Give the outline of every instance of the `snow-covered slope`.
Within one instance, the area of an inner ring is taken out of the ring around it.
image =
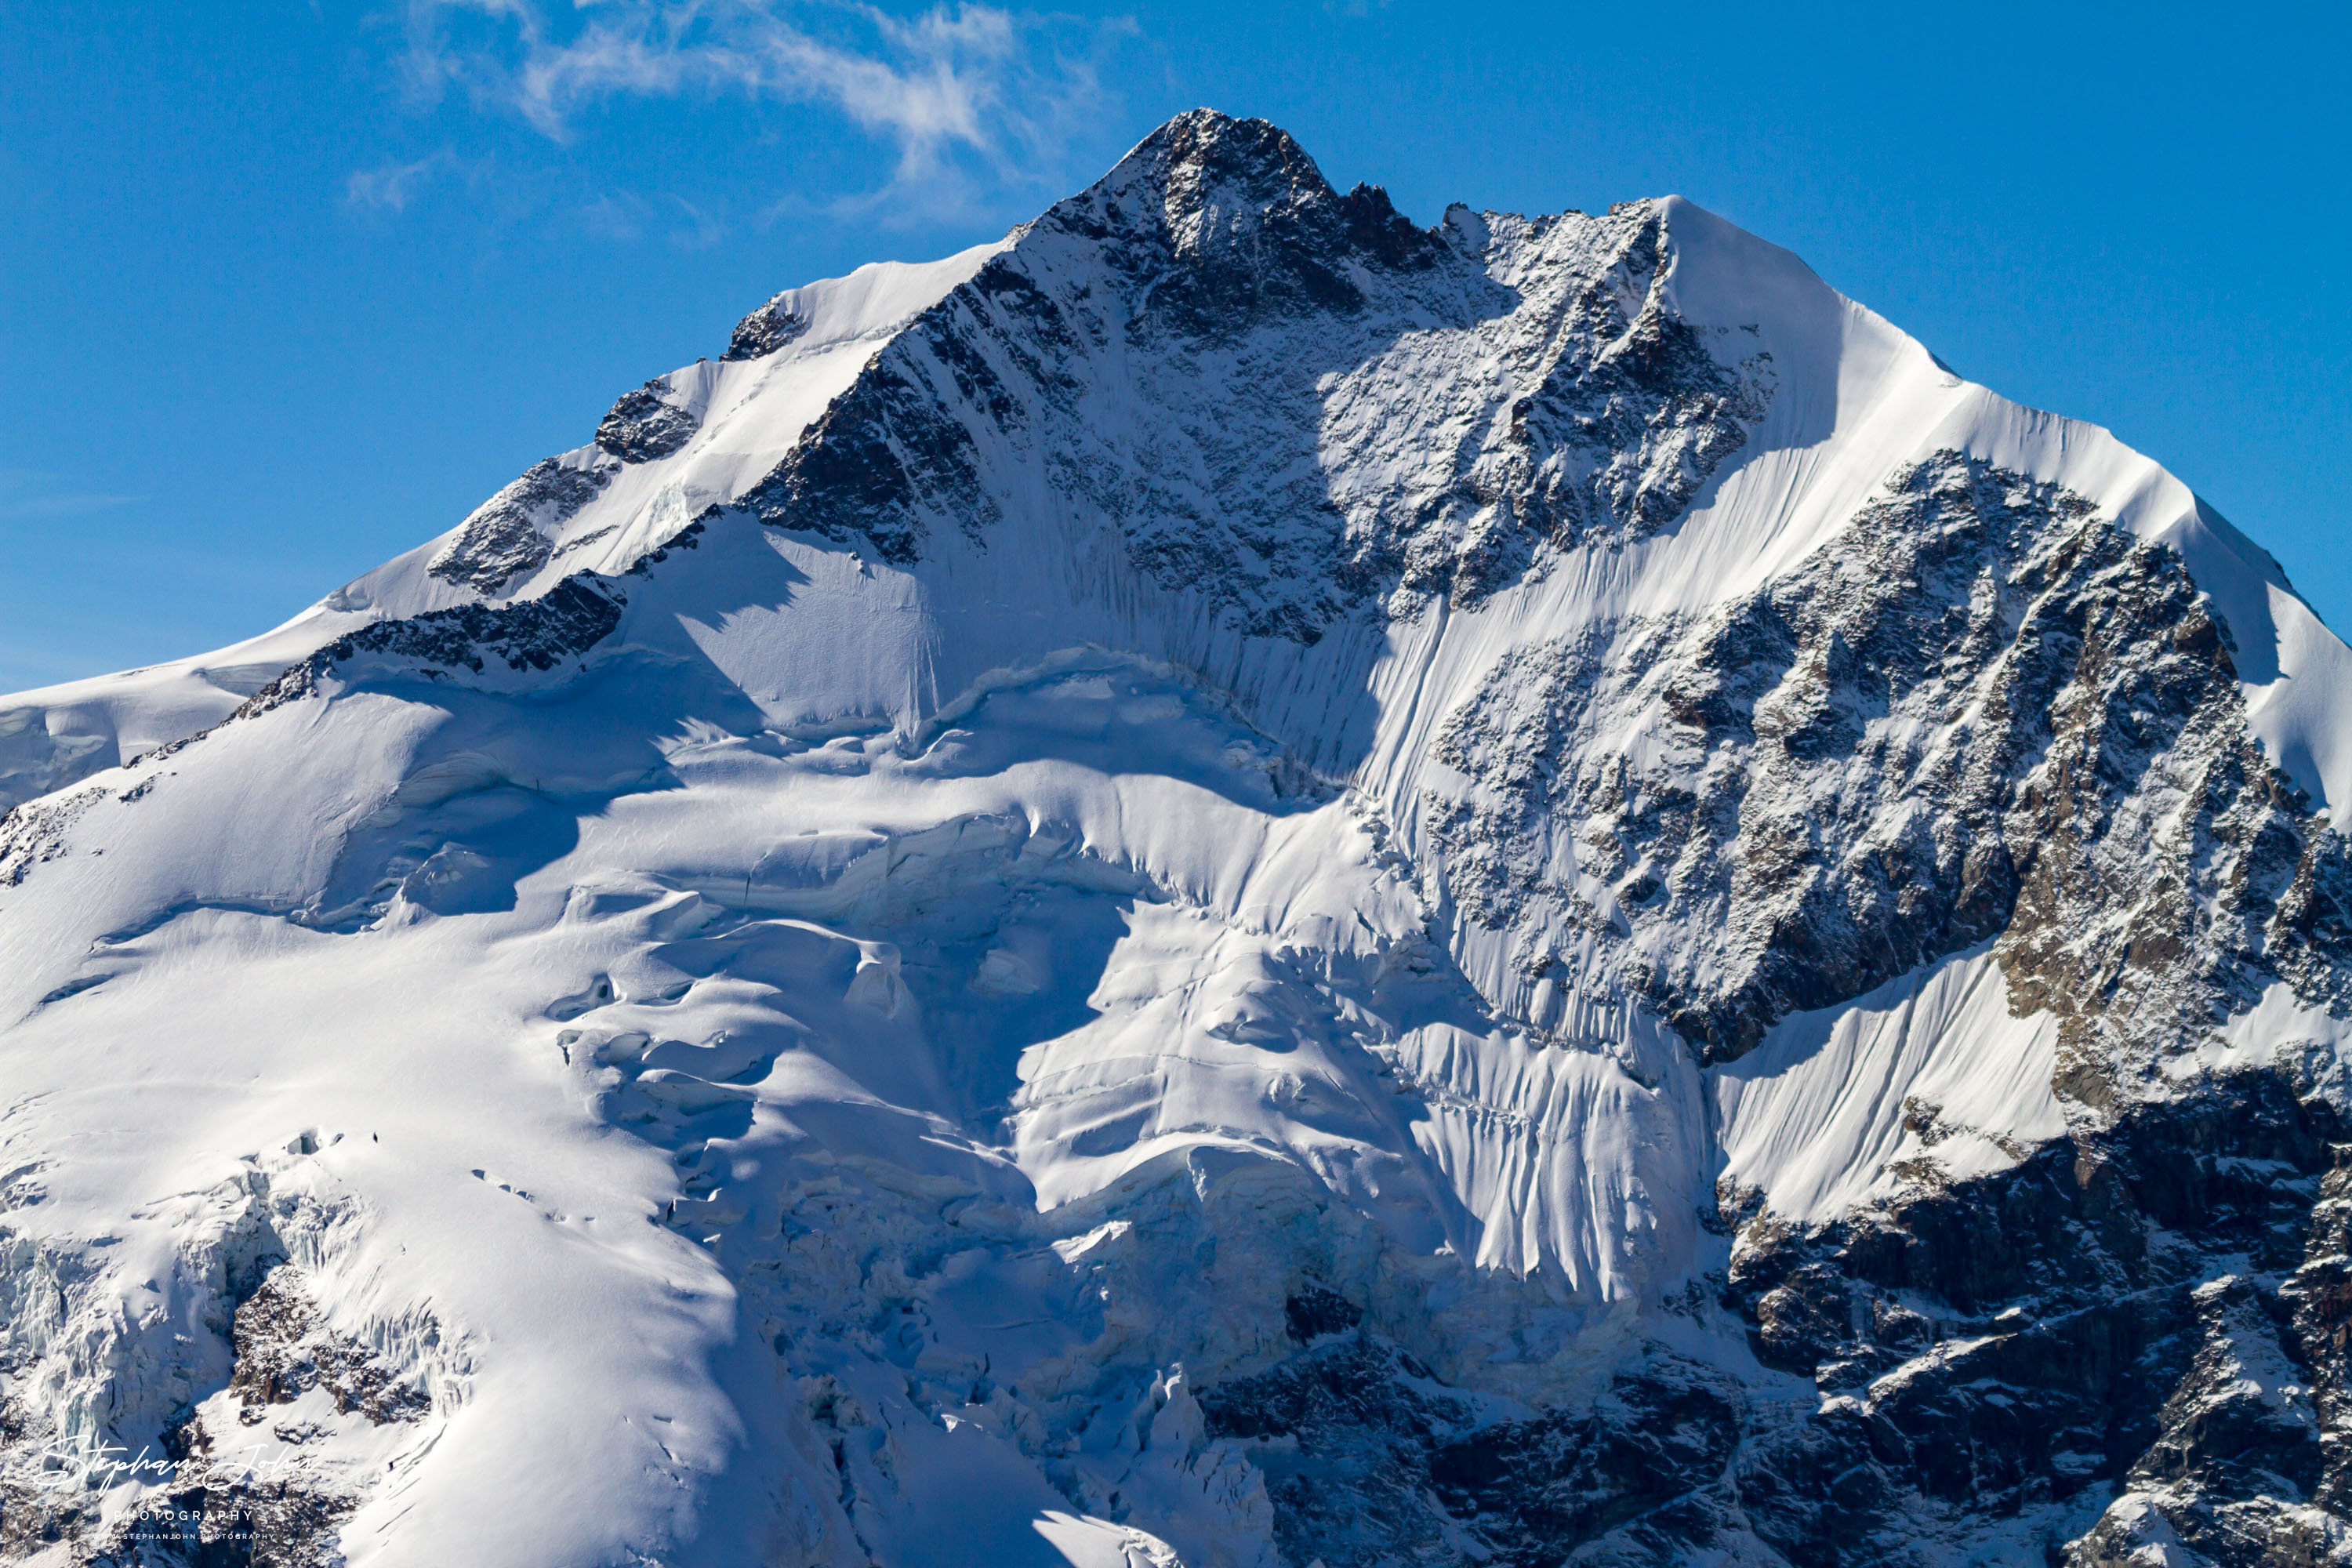
[[[622,571],[674,534],[695,510],[734,497],[757,479],[850,382],[874,349],[963,281],[1003,247],[983,246],[929,265],[874,263],[847,277],[783,292],[746,321],[728,355],[664,375],[622,399],[590,445],[539,463],[454,529],[335,592],[297,618],[262,637],[195,658],[13,695],[0,710],[0,806],[12,806],[215,724],[289,666],[347,633],[373,621],[505,596],[531,597],[572,571]]]
[[[455,528],[237,650],[0,701],[0,1552],[20,1561],[254,1561],[506,1563],[1998,1562],[2336,1550],[2333,1175],[2352,935],[2350,654],[2257,547],[2106,432],[2003,403],[1771,247],[1675,198],[1537,219],[1456,208],[1420,229],[1370,187],[1337,194],[1278,130],[1201,111],[1171,121],[1097,184],[992,247],[779,294],[705,360],[624,396],[588,446],[539,464]]]

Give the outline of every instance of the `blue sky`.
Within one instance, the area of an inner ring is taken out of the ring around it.
[[[1537,212],[1677,191],[1802,254],[1829,281],[1910,330],[1962,373],[2026,402],[2101,422],[2160,459],[2271,549],[2333,626],[2352,630],[2352,312],[2347,136],[2336,70],[2352,39],[2347,7],[1832,6],[1117,4],[1046,11],[690,0],[180,4],[52,2],[10,8],[0,45],[0,363],[14,407],[0,433],[0,691],[199,651],[266,627],[375,563],[445,529],[535,458],[581,443],[619,391],[723,345],[732,321],[776,289],[880,258],[924,258],[993,236],[1093,177],[1167,114],[1198,104],[1270,118],[1298,135],[1337,184],[1372,180],[1424,223],[1450,202]]]

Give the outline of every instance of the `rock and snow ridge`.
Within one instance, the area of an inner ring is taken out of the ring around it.
[[[0,702],[0,1558],[35,1563],[1060,1563],[2319,1562],[2352,1555],[2343,1520],[2345,1032],[2352,965],[2352,659],[2258,548],[2105,431],[2003,403],[1771,247],[1675,198],[1534,219],[1456,207],[1422,229],[1370,186],[1339,194],[1275,127],[1195,111],[1000,245],[785,291],[745,319],[726,351],[625,394],[585,447],[540,462],[455,528],[236,649]]]

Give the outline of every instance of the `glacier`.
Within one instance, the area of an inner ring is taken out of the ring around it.
[[[1368,185],[1339,194],[1276,128],[1195,110],[1154,132],[1100,182],[991,246],[784,291],[745,318],[727,349],[624,395],[587,446],[541,461],[457,525],[247,644],[0,703],[0,1558],[29,1563],[967,1564],[2315,1563],[2352,1560],[2341,1503],[2352,947],[2352,658],[2256,544],[2108,432],[2000,399],[1770,245],[1676,197],[1537,218],[1454,207],[1424,229]]]

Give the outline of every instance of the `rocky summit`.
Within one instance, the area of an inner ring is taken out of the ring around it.
[[[1369,185],[1342,193],[1275,126],[1196,110],[1161,126],[1097,183],[990,246],[785,290],[445,531],[270,632],[222,652],[0,700],[0,1561],[49,1566],[1374,1568],[1378,1565],[2302,1565],[2351,1562],[2352,658],[2258,546],[2107,432],[2004,402],[1764,241],[1676,197],[1536,218],[1455,206],[1424,227]]]

